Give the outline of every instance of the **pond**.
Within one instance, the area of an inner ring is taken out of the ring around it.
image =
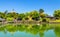
[[[60,37],[60,25],[49,24],[45,24],[35,25],[31,24],[25,25],[26,24],[21,24],[17,25],[19,24],[15,25],[10,24],[0,27],[0,37]]]

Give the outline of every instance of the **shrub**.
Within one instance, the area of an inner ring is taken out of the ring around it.
[[[9,21],[13,21],[15,19],[11,17],[9,17],[5,20]]]
[[[43,20],[42,18],[42,22],[46,22],[48,21],[44,18]]]

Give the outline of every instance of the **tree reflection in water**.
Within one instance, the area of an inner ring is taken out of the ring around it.
[[[56,26],[54,29],[54,31],[57,37],[60,37],[60,26]]]
[[[0,26],[0,31],[4,32],[6,35],[7,31],[13,34],[14,32],[18,31],[22,32],[25,31],[26,33],[30,33],[35,35],[38,34],[41,36],[39,37],[44,37],[44,32],[49,30],[52,29],[54,29],[54,31],[57,37],[59,37],[60,35],[60,27],[56,26],[58,27],[54,26],[56,27],[52,26],[52,27],[48,25],[50,24],[45,24],[35,25],[31,24],[27,25],[21,24],[19,25],[8,25],[1,27]],[[54,27],[55,28],[53,28],[53,27]]]

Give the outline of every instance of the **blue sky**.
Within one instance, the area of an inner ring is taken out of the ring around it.
[[[55,10],[56,10],[60,9],[60,0],[0,0],[0,11],[5,11],[6,10],[11,11],[13,8],[16,12],[20,13],[29,12],[30,11],[37,10],[37,12],[40,8],[44,9],[45,13],[50,14],[48,15],[52,15],[54,11]]]

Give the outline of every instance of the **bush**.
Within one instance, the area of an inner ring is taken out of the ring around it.
[[[13,21],[15,19],[11,17],[9,17],[5,20],[9,21]]]
[[[47,22],[47,20],[46,19],[42,19],[42,22]]]
[[[17,20],[22,20],[22,18],[17,18]]]
[[[39,17],[35,17],[31,19],[38,21],[39,19]]]

